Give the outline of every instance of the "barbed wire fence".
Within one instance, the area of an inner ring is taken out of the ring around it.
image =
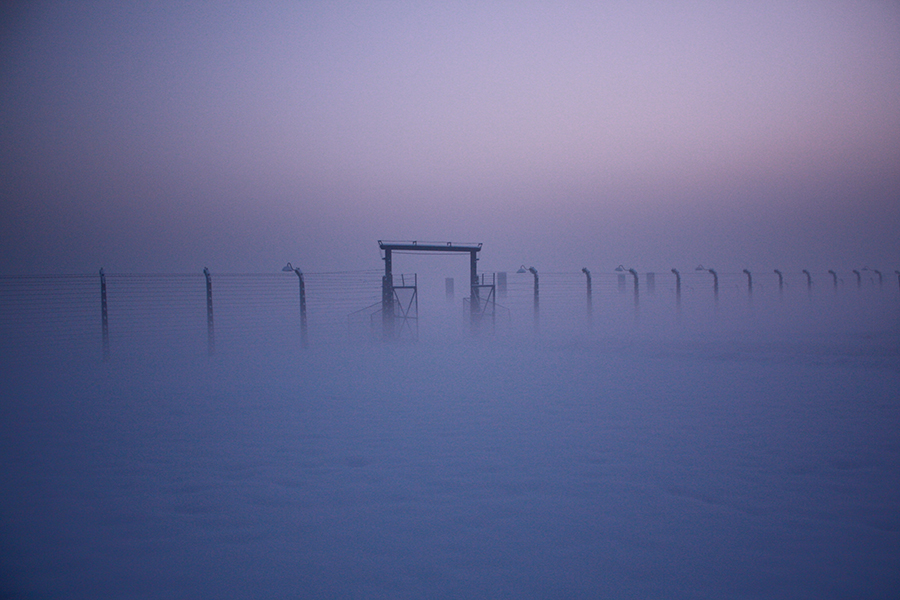
[[[128,356],[151,352],[181,352],[193,355],[254,351],[301,352],[301,290],[295,273],[210,273],[208,290],[204,272],[196,273],[0,276],[0,332],[4,353],[38,350],[100,356]],[[826,321],[864,323],[892,316],[895,327],[900,303],[900,280],[875,271],[762,273],[698,271],[648,273],[604,271],[537,272],[505,273],[495,298],[507,317],[492,323],[491,332],[501,335],[629,335],[678,329],[703,332],[726,324],[737,332],[760,327],[787,328]],[[382,301],[381,270],[303,273],[309,344],[310,348],[359,338],[361,332],[352,328],[351,316]],[[101,296],[101,279],[106,293],[105,304]],[[461,326],[456,331],[471,333],[471,329]],[[465,311],[459,310],[456,318],[465,319]],[[102,326],[105,307],[107,327]]]

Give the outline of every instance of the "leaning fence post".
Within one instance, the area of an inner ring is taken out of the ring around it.
[[[681,279],[680,272],[676,269],[672,267],[671,272],[676,276],[676,289],[675,287],[676,306],[677,312],[680,317],[681,303]]]
[[[585,267],[581,270],[586,276],[586,310],[588,322],[590,323],[592,319],[592,283],[591,274],[590,270]]]
[[[286,266],[282,268],[282,272],[293,272],[297,275],[299,282],[300,319],[301,346],[305,348],[308,347],[307,317],[306,304],[305,283],[302,271],[298,268],[295,268],[289,261]],[[384,278],[383,280],[383,304],[385,299]],[[392,286],[391,293],[393,293]]]
[[[208,355],[212,357],[215,353],[215,335],[214,326],[213,303],[212,292],[211,275],[208,268],[204,267],[203,271],[206,282],[206,294],[207,316],[208,338]]]
[[[100,276],[101,306],[102,340],[102,354],[104,362],[108,361],[110,357],[109,330],[108,325],[108,314],[107,291],[105,273],[102,267],[99,272]]]

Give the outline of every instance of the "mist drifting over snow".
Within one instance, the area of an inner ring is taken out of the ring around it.
[[[900,598],[900,285],[900,9],[892,2],[731,2],[403,3],[53,1],[3,4],[0,13],[0,557],[0,599],[374,598]],[[396,257],[393,285],[417,288],[415,319],[397,317],[398,339],[384,340],[381,239],[484,243],[477,266],[486,285],[507,277],[472,325],[466,261],[411,254]]]
[[[201,345],[154,341],[130,352],[119,343],[105,364],[95,343],[64,346],[50,334],[28,352],[4,342],[2,369],[2,592],[11,598],[330,597],[357,598],[598,598],[893,598],[900,585],[900,487],[898,291],[874,287],[782,296],[760,287],[750,304],[738,290],[714,303],[708,290],[682,298],[680,321],[667,283],[641,296],[637,317],[630,289],[598,287],[590,325],[579,293],[566,313],[559,290],[566,278],[547,276],[539,330],[534,329],[529,275],[508,289],[509,322],[473,334],[458,304],[438,295],[422,302],[422,326],[418,343],[310,333],[309,348],[276,336],[261,345],[256,318],[220,337],[214,357]],[[220,327],[229,327],[223,286]],[[188,338],[192,330],[175,327],[170,331]]]

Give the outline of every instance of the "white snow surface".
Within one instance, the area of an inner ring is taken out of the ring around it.
[[[900,339],[894,328],[888,333],[844,332],[791,338],[544,339],[522,338],[424,340],[416,344],[324,345],[290,354],[252,354],[194,358],[172,355],[110,361],[9,358],[2,367],[0,530],[0,599],[318,598],[641,598],[811,598],[898,598],[900,591]]]

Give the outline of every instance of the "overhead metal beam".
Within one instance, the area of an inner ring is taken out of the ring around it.
[[[404,242],[383,241],[379,240],[378,242],[381,249],[387,251],[402,251],[437,252],[477,252],[481,250],[483,244],[455,244],[451,242],[442,243],[434,242],[421,242],[416,241]]]

